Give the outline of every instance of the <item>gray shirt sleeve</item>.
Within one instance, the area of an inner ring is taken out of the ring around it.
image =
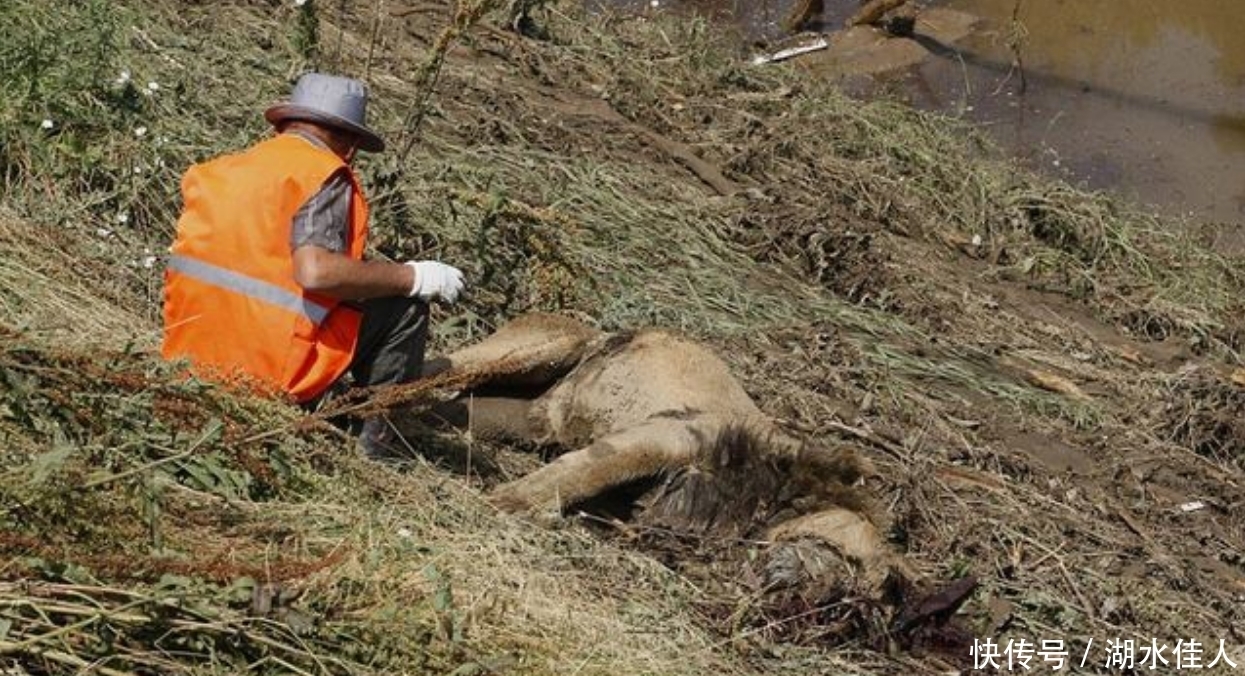
[[[290,245],[292,250],[305,245],[315,245],[336,253],[343,253],[347,250],[349,218],[353,187],[344,169],[340,170],[329,177],[319,191],[307,200],[293,217],[292,221]]]

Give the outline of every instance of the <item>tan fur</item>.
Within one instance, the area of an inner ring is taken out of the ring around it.
[[[549,382],[569,371],[590,348],[593,342],[602,338],[603,333],[571,318],[549,314],[531,314],[519,317],[503,326],[483,341],[455,352],[451,357],[430,361],[424,368],[424,376],[442,372],[452,367],[458,370],[484,370],[493,365],[504,364],[506,370],[492,372],[492,382],[501,385],[537,385]]]
[[[625,343],[582,363],[571,377],[565,377],[544,396],[544,410],[553,429],[558,431],[555,441],[567,446],[576,446],[669,412],[687,412],[715,417],[717,426],[733,420],[763,427],[770,425],[720,359],[700,345],[663,331],[642,331]]]
[[[799,553],[798,560],[803,566],[797,566],[785,561],[786,583],[798,583],[803,578],[824,583],[828,577],[852,577],[856,590],[875,597],[881,593],[888,576],[895,572],[897,560],[885,547],[876,527],[859,513],[844,508],[832,507],[827,509],[788,520],[771,529],[767,535],[774,544],[770,574],[775,575],[778,571],[772,570],[776,562],[783,562],[784,554],[794,551]]]
[[[536,472],[496,488],[494,495],[494,504],[515,511],[552,502],[558,505],[569,505],[599,495],[609,489],[674,468],[692,463],[702,446],[703,435],[710,433],[719,422],[714,419],[700,417],[691,421],[657,418],[644,421],[607,435],[581,449],[563,455]]]
[[[571,450],[542,468],[494,489],[492,501],[511,511],[573,505],[644,478],[667,477],[647,501],[649,521],[664,527],[710,533],[765,536],[779,543],[819,539],[831,556],[841,556],[852,570],[868,570],[863,577],[871,588],[891,570],[886,547],[863,505],[861,493],[851,484],[873,471],[870,464],[850,449],[828,449],[793,438],[760,411],[720,358],[700,344],[665,331],[647,330],[621,335],[608,334],[561,316],[534,314],[518,318],[475,345],[450,355],[438,368],[487,370],[490,364],[512,364],[486,387],[492,415],[474,430]],[[508,390],[521,405],[495,406]]]
[[[525,419],[513,422],[513,430],[497,430],[502,437],[536,433],[530,441],[576,449],[547,466],[497,490],[499,503],[511,508],[541,506],[555,500],[560,504],[572,504],[614,486],[691,463],[707,439],[712,439],[729,423],[743,424],[773,438],[775,447],[794,453],[801,445],[781,432],[762,414],[728,370],[724,362],[701,345],[660,330],[645,330],[630,336],[611,336],[559,315],[527,314],[509,323],[479,343],[452,354],[440,368],[480,370],[490,363],[523,364],[523,369],[500,374],[491,385],[520,387],[554,383],[532,402]]]
[[[870,564],[883,554],[879,546],[880,538],[873,524],[855,512],[836,507],[789,520],[769,530],[769,539],[776,541],[794,540],[803,537],[819,537],[835,547],[842,555],[859,564]]]

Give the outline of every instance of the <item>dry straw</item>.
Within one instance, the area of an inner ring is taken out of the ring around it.
[[[753,67],[708,23],[679,17],[631,20],[555,5],[532,14],[552,38],[542,41],[506,31],[489,3],[414,6],[346,2],[319,6],[320,58],[370,77],[376,126],[409,150],[361,163],[376,209],[376,256],[436,256],[462,264],[476,284],[470,301],[437,317],[436,351],[472,339],[517,313],[538,308],[574,313],[610,328],[660,324],[705,338],[726,357],[764,408],[797,429],[874,454],[883,473],[868,486],[896,523],[889,533],[919,570],[943,580],[972,571],[984,582],[963,620],[978,632],[1043,638],[1220,638],[1234,620],[1240,534],[1224,525],[1239,496],[1239,439],[1217,413],[1240,403],[1227,367],[1238,359],[1240,267],[1171,224],[1008,167],[967,127],[885,102],[857,102],[787,66]],[[419,460],[397,470],[356,461],[343,434],[284,406],[185,381],[151,356],[158,335],[159,261],[177,213],[176,179],[187,164],[267,134],[258,112],[282,95],[305,62],[291,42],[294,6],[245,3],[204,6],[86,3],[113,18],[114,40],[101,42],[98,81],[71,96],[54,86],[81,80],[53,67],[44,71],[47,99],[6,98],[4,216],[0,224],[0,437],[3,441],[0,659],[53,673],[501,673],[943,673],[967,655],[886,654],[870,636],[833,646],[780,643],[760,596],[729,566],[673,570],[620,543],[601,542],[571,520],[531,522],[499,514],[482,501],[476,482]],[[91,25],[76,11],[22,3],[3,28]],[[443,396],[455,383],[430,383],[349,404],[379,407]],[[493,453],[500,468],[511,451],[452,436],[435,440],[458,451]],[[1177,372],[1179,354],[1206,360],[1206,369]],[[1171,508],[1195,498],[1210,507],[1187,513]],[[56,108],[53,130],[39,125]]]

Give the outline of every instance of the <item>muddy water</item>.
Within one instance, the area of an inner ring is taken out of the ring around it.
[[[585,0],[589,10],[601,11],[608,10],[629,14],[640,14],[656,12],[669,12],[707,17],[718,21],[719,25],[738,34],[741,40],[752,41],[769,41],[783,37],[784,33],[780,26],[781,20],[798,0]],[[858,7],[856,0],[825,0],[823,14],[813,18],[806,27],[811,30],[832,30],[841,25]]]
[[[1164,211],[1191,214],[1198,220],[1227,222],[1228,239],[1245,241],[1245,132],[1245,3],[1233,0],[947,0],[941,5],[983,17],[978,29],[947,52],[927,44],[941,55],[915,70],[912,97],[916,104],[962,114],[986,125],[1010,149],[1035,166],[1057,172],[1093,188],[1110,189]]]
[[[984,125],[1002,145],[1031,166],[1090,188],[1109,190],[1167,213],[1191,215],[1198,222],[1220,222],[1225,244],[1245,245],[1245,0],[930,0],[935,7],[974,15],[980,19],[968,36],[950,43],[929,37],[940,33],[932,29],[915,39],[930,55],[924,63],[887,76],[914,105],[964,117]],[[716,18],[751,42],[781,35],[778,22],[794,0],[656,0],[588,0],[617,10],[694,12]],[[825,13],[807,27],[833,31],[859,6],[857,0],[825,0]]]

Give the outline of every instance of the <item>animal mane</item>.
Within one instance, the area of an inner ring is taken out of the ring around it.
[[[852,451],[801,450],[795,453],[779,449],[772,434],[743,423],[726,425],[715,438],[708,440],[693,463],[670,472],[641,502],[644,508],[639,518],[641,525],[717,537],[746,537],[759,535],[775,523],[832,506],[862,511],[866,503],[863,494],[852,485],[860,475],[862,466]]]

